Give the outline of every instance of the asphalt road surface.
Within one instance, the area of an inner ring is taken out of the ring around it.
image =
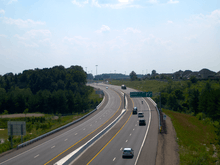
[[[107,102],[94,114],[77,124],[75,124],[71,127],[42,140],[34,144],[15,151],[0,157],[0,164],[14,164],[18,165],[29,164],[37,165],[42,164],[53,164],[58,161],[84,144],[88,141],[109,124],[120,114],[124,107],[124,99],[122,93],[123,91],[127,96],[127,100],[128,102],[126,111],[122,118],[103,136],[85,151],[76,159],[71,164],[95,164],[93,165],[102,164],[151,164],[155,164],[158,133],[158,116],[155,108],[148,98],[130,98],[129,93],[135,90],[128,88],[124,90],[117,86],[107,85],[110,88],[106,89],[106,84],[93,84],[92,86],[102,89],[105,93],[106,100]],[[144,117],[146,121],[146,126],[139,126],[138,120],[138,116],[132,114],[132,110],[135,105],[138,109],[138,111],[144,112]],[[125,147],[130,147],[134,149],[134,157],[125,159],[122,158],[122,149]]]

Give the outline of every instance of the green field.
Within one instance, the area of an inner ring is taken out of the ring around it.
[[[159,92],[161,87],[163,87],[168,83],[164,81],[150,80],[135,81],[123,80],[113,80],[110,82],[112,85],[116,85],[121,86],[123,84],[127,86],[128,87],[138,90],[145,92],[152,91],[153,93],[158,92]]]
[[[208,121],[204,120],[200,120],[194,116],[189,115],[176,112],[168,110],[163,110],[164,113],[168,115],[171,119],[177,135],[178,140],[179,148],[180,161],[182,165],[188,164],[195,165],[207,165],[216,164],[217,158],[218,156],[219,158],[219,153],[217,153],[217,150],[219,150],[219,146],[217,140],[217,136],[215,132],[215,128],[213,124]]]

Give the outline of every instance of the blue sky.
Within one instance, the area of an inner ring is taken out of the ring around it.
[[[98,74],[107,73],[118,73],[129,74],[132,70],[139,74],[151,73],[153,69],[160,73],[169,73],[181,70],[187,70],[198,71],[204,68],[217,72],[220,70],[220,0],[214,0],[136,0],[46,0],[48,1],[41,0],[37,1],[33,0],[0,0],[0,75],[11,72],[16,73],[20,73],[24,70],[38,68],[48,68],[58,65],[62,65],[67,68],[73,65],[80,65],[89,73],[96,75],[96,64]]]

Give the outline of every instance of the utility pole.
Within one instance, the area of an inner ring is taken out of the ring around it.
[[[98,65],[96,65],[96,77],[97,75],[97,69]]]
[[[87,72],[87,67],[85,67],[86,69],[86,74]]]

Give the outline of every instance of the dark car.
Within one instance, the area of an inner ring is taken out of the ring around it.
[[[126,89],[126,86],[123,84],[121,87],[121,89]]]
[[[139,125],[146,125],[146,123],[145,119],[141,119],[143,118],[139,119]]]
[[[133,110],[133,114],[137,114],[137,107],[134,107]]]

